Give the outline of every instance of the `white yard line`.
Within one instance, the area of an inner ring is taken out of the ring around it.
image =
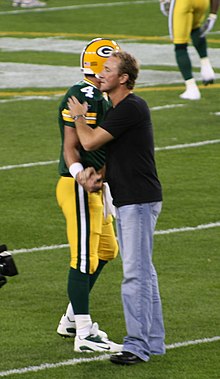
[[[194,148],[206,145],[216,144],[220,143],[220,139],[215,139],[217,140],[209,140],[192,143],[186,144],[181,144],[168,146],[162,147],[155,147],[155,151],[173,150],[178,149]],[[2,171],[20,168],[28,168],[36,166],[41,166],[53,164],[57,164],[59,160],[52,160],[50,161],[43,161],[27,163],[22,164],[12,165],[0,166],[0,171]]]
[[[27,168],[37,166],[41,166],[53,164],[58,163],[58,160],[53,160],[51,161],[44,161],[29,163],[13,165],[2,166],[0,167],[0,171],[15,169],[20,168]]]
[[[5,103],[19,101],[25,101],[40,100],[44,100],[48,101],[53,100],[57,100],[57,98],[58,98],[64,95],[65,94],[56,94],[58,95],[46,96],[41,96],[43,95],[35,96],[15,96],[9,99],[4,99],[0,100],[0,103]]]
[[[0,372],[0,377],[4,377],[15,374],[22,374],[46,370],[54,368],[57,368],[65,366],[73,366],[77,364],[87,363],[107,360],[109,359],[109,355],[107,354],[89,358],[77,358],[59,362],[55,363],[44,363],[38,366],[30,366],[22,368],[17,369],[13,369]],[[207,343],[215,342],[220,340],[220,336],[214,336],[214,337],[187,341],[174,343],[170,345],[166,345],[166,350],[172,349],[194,345],[197,345]]]
[[[180,228],[176,228],[164,230],[161,230],[155,231],[155,235],[160,235],[176,233],[189,232],[193,231],[204,230],[217,227],[220,227],[220,222],[214,222],[216,223],[200,224],[202,225],[192,226],[185,226]],[[62,244],[58,245],[55,245],[45,246],[30,248],[26,248],[11,250],[10,253],[15,254],[25,253],[36,252],[52,250],[64,249],[69,248],[69,244]]]
[[[180,149],[191,148],[203,146],[205,145],[216,144],[220,143],[220,140],[218,139],[214,140],[209,140],[192,143],[186,144],[180,144],[171,146],[159,147],[155,147],[155,151],[172,150]]]
[[[157,0],[139,0],[135,1],[130,1],[116,2],[110,3],[112,2],[90,4],[86,4],[58,7],[53,7],[37,8],[18,10],[4,11],[0,12],[0,15],[11,14],[31,13],[36,12],[38,13],[60,11],[65,10],[63,11],[69,10],[73,10],[93,8],[104,7],[111,7],[132,5],[136,5],[148,3],[154,3],[159,1]]]

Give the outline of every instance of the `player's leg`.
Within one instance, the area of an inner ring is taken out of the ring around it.
[[[79,352],[88,351],[117,351],[115,346],[110,345],[111,340],[108,342],[106,333],[99,331],[98,324],[93,323],[89,311],[90,277],[94,274],[99,266],[98,248],[102,227],[103,208],[101,191],[96,193],[88,193],[71,178],[61,178],[57,187],[57,196],[58,202],[65,216],[67,224],[67,234],[71,252],[71,261],[68,282],[68,293],[72,307],[72,314],[74,316],[76,331],[76,335],[74,343],[74,350]]]
[[[191,0],[185,0],[184,2],[180,0],[171,0],[171,6],[169,16],[169,30],[171,38],[174,44],[176,61],[183,78],[185,82],[186,89],[184,93],[179,96],[184,99],[197,100],[201,97],[198,87],[193,76],[191,60],[188,51],[188,44],[192,27],[193,19],[193,11],[192,7]]]
[[[89,220],[89,242],[88,240],[89,248],[89,264],[88,268],[89,278],[89,293],[93,287],[109,257],[107,256],[99,257],[100,242],[103,238],[103,227],[105,231],[103,224],[103,213],[102,192],[100,191],[96,193],[85,194],[88,198]],[[88,336],[88,330],[84,329],[79,329],[83,320],[82,315],[75,312],[74,303],[73,306],[77,329],[77,331],[74,346],[75,351],[81,352],[86,351],[104,351],[106,350],[116,352],[121,350],[122,346],[115,343],[109,340],[106,333],[99,330],[99,327],[97,323],[93,323]],[[77,307],[78,311],[80,308],[79,303]],[[113,248],[115,254],[115,244]],[[85,310],[81,310],[85,315]],[[116,242],[114,236],[114,243]]]
[[[57,333],[63,337],[75,337],[76,333],[75,315],[74,314],[71,302],[70,302],[67,307],[67,308],[60,321],[57,329]],[[108,261],[99,260],[99,264],[97,269],[94,274],[90,274],[89,286],[89,290],[91,291],[102,270],[106,264],[107,262]],[[99,335],[101,332],[102,336],[108,337],[106,333],[100,330],[99,331]]]
[[[81,191],[78,191],[78,186],[73,178],[66,177],[61,177],[57,186],[57,197],[58,203],[61,208],[66,219],[68,241],[70,246],[71,256],[71,264],[68,282],[68,291],[71,291],[70,281],[74,287],[75,283],[75,276],[77,277],[76,271],[81,262],[85,262],[89,260],[88,254],[86,250],[84,238],[81,235],[86,237],[86,229],[89,229],[88,224],[88,218],[84,217],[82,212],[85,210],[84,199],[84,192],[81,186]],[[63,315],[60,321],[57,331],[59,334],[69,336],[67,335],[73,336],[76,328],[75,319],[75,315],[73,311],[73,303],[72,306],[68,305],[67,310],[67,314]],[[87,286],[86,281],[89,286],[89,273],[86,273],[84,266],[84,275],[80,276],[79,283],[80,290],[78,292],[77,287],[73,289],[73,293],[71,293],[71,297],[78,303],[78,296],[81,295],[81,289],[84,294],[81,303],[83,309],[88,309],[88,299]],[[80,223],[82,217],[82,234],[81,231],[81,225]],[[90,318],[89,321],[91,323]]]
[[[114,231],[113,224],[112,216],[108,216],[106,220],[103,217],[102,231],[99,244],[99,263],[96,271],[92,274],[90,274],[90,278],[89,285],[91,291],[97,280],[100,274],[108,261],[113,259],[117,256],[118,252],[118,246]],[[62,335],[62,336],[71,337],[75,336],[76,331],[75,330],[75,318],[71,303],[68,303],[67,309],[65,313],[61,319],[58,329],[58,333]],[[107,338],[107,334],[99,329],[99,334],[101,333],[103,337]]]
[[[72,307],[72,316],[69,320],[73,321],[73,314],[76,325],[76,331],[80,332],[82,328],[82,334],[86,333],[90,330],[92,323],[89,313],[89,280],[90,270],[95,271],[98,265],[98,257],[93,257],[92,268],[90,264],[90,217],[88,201],[88,195],[78,183],[72,178],[61,177],[57,186],[57,199],[60,206],[66,219],[68,241],[70,246],[71,256],[70,269],[68,281],[68,292]],[[77,322],[78,315],[83,315],[81,318],[83,322]],[[71,307],[68,307],[70,312]]]
[[[206,37],[200,37],[201,33],[200,28],[203,22],[207,12],[209,5],[209,0],[196,0],[196,9],[194,13],[193,24],[193,28],[191,34],[192,43],[196,50],[200,58],[201,69],[200,72],[202,80],[205,85],[212,84],[215,78],[215,74],[209,59],[208,57],[207,42]]]

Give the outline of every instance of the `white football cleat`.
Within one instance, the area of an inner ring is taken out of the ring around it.
[[[201,95],[199,91],[200,90],[195,91],[189,90],[187,90],[181,94],[180,97],[181,99],[192,100],[199,100],[201,99]]]
[[[204,85],[213,84],[215,79],[215,74],[210,62],[208,58],[206,57],[207,58],[203,58],[200,60],[201,64],[201,70],[200,72],[202,79]]]
[[[61,318],[57,329],[57,333],[61,336],[66,338],[70,337],[71,338],[75,337],[76,333],[76,326],[75,321],[71,321],[65,313]]]
[[[26,0],[27,1],[23,1],[20,6],[23,8],[27,8],[42,7],[46,6],[46,3],[38,0],[34,0],[30,1]]]
[[[65,313],[61,318],[57,329],[57,333],[61,336],[65,338],[72,338],[76,336],[76,324],[74,320],[72,322],[69,318]],[[98,334],[103,338],[108,338],[107,334],[104,331],[98,330]],[[97,328],[98,324],[96,323],[93,324],[94,328]]]
[[[91,330],[91,334],[85,338],[82,339],[78,336],[75,337],[74,346],[74,351],[77,352],[121,352],[122,350],[123,345],[121,345],[109,340],[105,337],[102,337],[98,328],[98,324],[94,323],[92,326]]]
[[[20,6],[20,0],[14,0],[12,3],[13,8],[14,7],[16,7]]]
[[[180,97],[181,99],[192,100],[198,100],[202,97],[201,96],[198,86],[197,86],[195,81],[193,78],[185,81],[186,87],[186,91],[181,94]]]

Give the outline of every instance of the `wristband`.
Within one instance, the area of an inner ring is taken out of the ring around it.
[[[76,121],[81,117],[83,117],[85,120],[85,115],[81,114],[75,116],[74,115],[73,120]]]
[[[81,171],[85,169],[84,168],[81,163],[77,162],[76,163],[72,163],[69,168],[69,171],[73,178],[76,179],[77,174]]]

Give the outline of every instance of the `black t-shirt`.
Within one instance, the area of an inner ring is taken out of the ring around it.
[[[149,109],[145,101],[141,98],[132,93],[120,102],[115,108],[111,107],[107,112],[103,122],[99,125],[104,129],[110,133],[114,138],[111,142],[106,145],[106,179],[109,184],[111,190],[114,206],[119,207],[125,205],[153,202],[162,200],[162,192],[160,183],[158,177],[154,157],[154,149],[153,132]]]

